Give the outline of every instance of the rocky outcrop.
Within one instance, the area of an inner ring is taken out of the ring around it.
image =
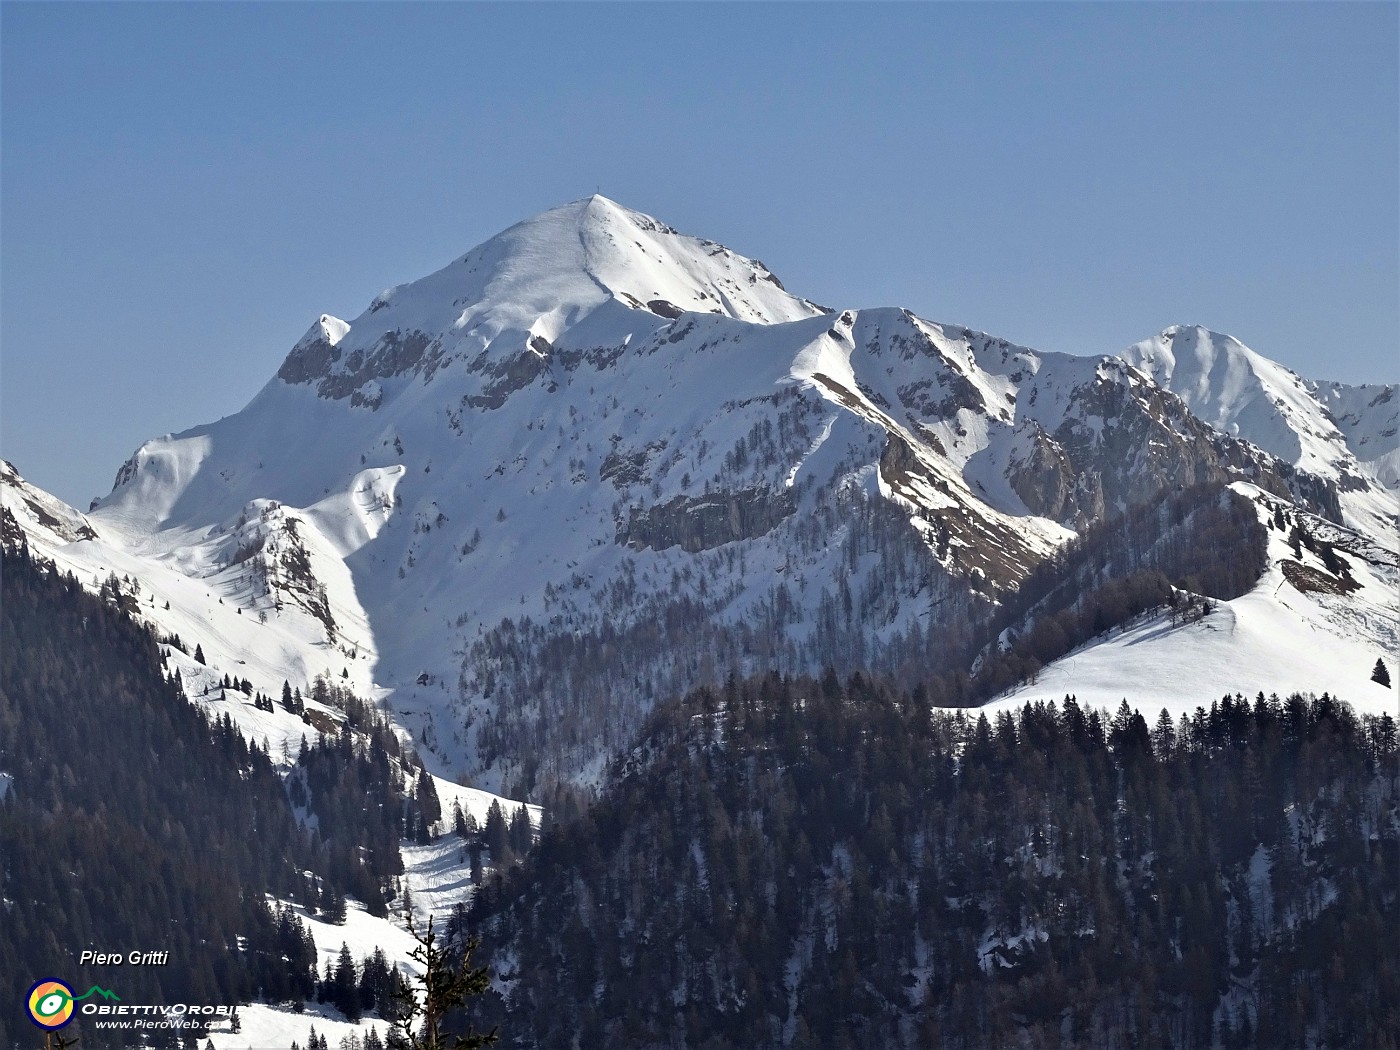
[[[74,542],[96,538],[97,534],[83,515],[50,495],[28,484],[8,461],[0,460],[0,493],[4,494],[6,503],[12,500],[15,510],[27,515],[31,521],[49,532],[58,542]],[[13,530],[20,528],[19,521],[11,517],[13,528],[6,526],[6,540],[18,542],[19,534]]]
[[[757,488],[730,493],[716,493],[700,496],[679,496],[667,502],[647,508],[633,508],[625,525],[619,527],[615,542],[638,550],[647,549],[662,550],[678,546],[690,553],[708,550],[733,541],[756,538],[769,532],[795,510],[789,493],[772,493]]]
[[[279,368],[277,376],[285,382],[293,385],[310,382],[327,375],[332,365],[339,360],[342,352],[321,334],[304,339],[295,346]]]
[[[668,441],[661,439],[647,444],[643,448],[629,451],[621,448],[615,448],[607,454],[601,465],[599,474],[600,480],[609,481],[620,490],[625,490],[627,486],[641,483],[646,480],[649,460],[654,456],[667,448]]]
[[[1008,478],[1012,488],[1030,511],[1058,521],[1063,519],[1067,509],[1073,504],[1074,472],[1065,450],[1036,422],[1028,421],[1022,428],[1027,435],[1028,447],[1024,454],[1011,460]]]
[[[553,349],[547,340],[536,336],[522,352],[506,361],[493,364],[488,363],[485,351],[473,364],[469,371],[478,371],[487,379],[481,393],[467,397],[467,403],[474,407],[489,410],[500,408],[512,393],[527,386],[548,368],[549,352]]]
[[[672,320],[680,318],[685,313],[682,309],[664,299],[654,299],[646,302],[646,309],[659,316]]]
[[[1221,435],[1191,414],[1174,394],[1154,387],[1122,381],[1118,375],[1104,374],[1076,390],[1071,400],[1071,413],[1049,434],[1034,420],[1022,422],[1024,452],[1011,458],[1007,479],[1029,510],[1078,530],[1110,512],[1148,500],[1167,488],[1246,480],[1278,495],[1291,495],[1325,516],[1339,521],[1340,511],[1335,484],[1298,469],[1244,442]]]
[[[919,531],[946,571],[973,581],[974,586],[996,589],[1014,586],[1040,558],[1023,537],[1000,518],[982,513],[960,486],[953,486],[927,458],[898,431],[890,430],[879,463],[880,477],[893,495],[917,508],[914,514],[930,527]]]
[[[317,391],[320,396],[332,399],[346,398],[370,380],[392,377],[420,366],[433,340],[421,331],[391,331],[382,336],[369,352],[355,351],[346,358],[344,371],[331,371],[318,384]]]
[[[335,400],[351,397],[369,382],[394,376],[423,367],[426,358],[431,358],[434,341],[423,331],[394,331],[386,332],[369,351],[357,350],[346,356],[340,347],[332,344],[322,333],[311,335],[299,342],[284,361],[278,372],[279,378],[290,384],[317,382],[318,396]],[[368,404],[376,399],[362,396],[357,403]]]

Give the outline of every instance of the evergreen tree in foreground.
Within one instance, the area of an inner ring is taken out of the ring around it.
[[[470,1029],[465,1036],[444,1034],[442,1029],[443,1018],[448,1012],[465,1006],[468,1001],[486,992],[490,985],[489,969],[485,966],[473,969],[469,964],[479,942],[473,937],[466,942],[460,964],[453,967],[447,947],[438,945],[430,915],[425,931],[419,933],[410,911],[407,917],[409,931],[418,943],[409,956],[424,967],[424,972],[415,982],[416,986],[401,984],[393,994],[397,1009],[393,1018],[388,1043],[391,1050],[479,1050],[498,1041],[496,1027],[483,1034]],[[415,1023],[421,1016],[422,1024],[418,1032],[414,1032]]]
[[[1391,687],[1391,679],[1387,668],[1383,660],[1378,658],[1371,677],[1371,680],[1387,688]]]

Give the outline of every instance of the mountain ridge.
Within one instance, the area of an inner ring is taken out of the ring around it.
[[[86,517],[96,539],[45,543],[94,574],[148,574],[210,632],[205,649],[276,686],[289,674],[335,673],[388,704],[443,770],[499,787],[539,775],[588,780],[658,698],[727,672],[909,666],[928,655],[950,618],[994,603],[1083,527],[1173,487],[1238,483],[1354,527],[1393,551],[1396,498],[1379,473],[1397,443],[1387,401],[1297,379],[1277,365],[1250,402],[1266,409],[1280,390],[1296,399],[1289,413],[1245,412],[1237,384],[1190,384],[1164,354],[1186,328],[1115,356],[1051,355],[896,308],[828,311],[785,290],[763,265],[596,196],[527,219],[424,278],[386,290],[350,323],[322,314],[248,406],[231,417],[142,445]],[[1267,361],[1231,339],[1191,329],[1228,361]],[[12,483],[4,488],[28,521],[34,497]],[[1318,396],[1341,407],[1360,459]]]
[[[1241,437],[1302,470],[1317,474],[1331,472],[1337,477],[1340,501],[1353,518],[1367,520],[1372,527],[1384,528],[1387,509],[1374,495],[1400,488],[1400,477],[1396,475],[1394,441],[1399,427],[1397,411],[1372,413],[1367,425],[1354,405],[1364,400],[1366,410],[1382,409],[1392,401],[1391,387],[1354,387],[1308,380],[1253,351],[1234,338],[1197,326],[1171,326],[1155,337],[1133,345],[1120,356],[1181,397],[1191,411],[1219,431]],[[1345,429],[1323,400],[1330,400],[1350,423]]]

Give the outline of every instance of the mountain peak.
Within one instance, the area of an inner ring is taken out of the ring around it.
[[[1161,338],[1183,352],[1214,354],[1220,353],[1239,354],[1249,358],[1263,358],[1232,335],[1216,331],[1206,326],[1198,324],[1173,324],[1164,329]]]
[[[346,322],[329,314],[323,314],[311,326],[295,346],[300,347],[318,342],[324,343],[332,347],[337,346],[348,332],[351,326]]]
[[[453,359],[475,360],[484,351],[509,359],[537,340],[551,343],[607,302],[672,319],[684,312],[711,313],[759,324],[781,323],[818,315],[822,309],[787,292],[767,267],[714,242],[684,235],[657,219],[596,194],[545,211],[512,226],[431,275],[384,291],[350,326],[326,315],[295,345],[278,374],[287,383],[315,382],[320,395],[337,398],[351,396],[367,383],[411,372],[432,372]]]
[[[646,218],[650,218],[637,211],[628,208],[618,202],[599,193],[595,193],[577,202],[583,204],[585,211],[595,211],[605,213],[613,212]]]
[[[1204,397],[1209,389],[1218,396],[1222,387],[1228,388],[1232,396],[1245,386],[1267,374],[1292,375],[1289,371],[1252,350],[1233,336],[1217,332],[1197,324],[1173,324],[1158,335],[1135,344],[1119,355],[1134,366],[1171,385],[1182,397],[1187,395],[1177,387],[1184,387]]]
[[[599,193],[542,212],[517,224],[469,252],[459,263],[474,270],[489,267],[497,284],[491,292],[510,291],[530,297],[535,288],[557,291],[559,283],[586,277],[591,285],[582,296],[586,301],[602,291],[632,307],[641,308],[658,299],[679,310],[722,314],[751,322],[770,323],[801,319],[821,311],[788,293],[763,263],[744,257],[715,242],[685,235],[653,216],[628,208]]]

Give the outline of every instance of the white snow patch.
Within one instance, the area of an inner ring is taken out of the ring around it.
[[[288,1007],[263,1004],[250,1004],[239,1006],[240,1032],[230,1032],[230,1021],[222,1021],[197,1041],[197,1045],[203,1050],[206,1039],[218,1050],[288,1050],[294,1041],[305,1050],[313,1026],[318,1036],[324,1036],[332,1050],[338,1046],[341,1040],[354,1033],[361,1038],[372,1028],[376,1029],[381,1039],[387,1038],[388,1024],[382,1020],[367,1019],[357,1024],[348,1023],[337,1010],[327,1005],[312,1002],[305,1005],[304,1012],[298,1013]]]

